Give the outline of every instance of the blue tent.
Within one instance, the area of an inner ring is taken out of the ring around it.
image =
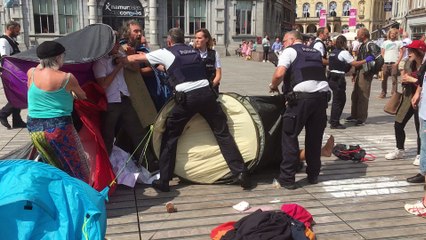
[[[72,177],[60,170],[47,164],[28,160],[0,160],[0,229],[1,239],[29,239],[33,240],[40,239],[104,239],[106,231],[106,211],[105,204],[108,188],[100,193],[82,181]]]

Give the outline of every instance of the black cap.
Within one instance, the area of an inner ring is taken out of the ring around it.
[[[53,41],[45,41],[38,46],[36,51],[37,53],[37,57],[41,59],[44,59],[57,56],[65,52],[65,48],[60,43]]]

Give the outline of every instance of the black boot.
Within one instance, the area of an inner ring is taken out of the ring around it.
[[[12,128],[10,124],[8,122],[6,117],[0,117],[0,123],[9,130]]]
[[[157,190],[164,192],[169,192],[170,190],[169,184],[168,183],[164,183],[159,180],[154,180],[152,183],[152,187]]]

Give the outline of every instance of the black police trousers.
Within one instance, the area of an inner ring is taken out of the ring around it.
[[[184,103],[176,104],[170,112],[166,121],[166,128],[162,138],[159,163],[160,171],[160,182],[166,185],[172,179],[175,166],[177,145],[178,138],[182,133],[185,126],[190,119],[197,113],[204,117],[212,130],[222,153],[231,171],[234,176],[246,170],[242,156],[237,146],[233,137],[230,133],[227,123],[227,118],[216,99],[215,95],[208,85],[207,87],[196,89],[186,93],[186,99]]]
[[[22,119],[20,115],[21,109],[13,107],[10,103],[7,103],[0,111],[0,118],[6,118],[11,115],[12,115],[12,121],[14,124],[17,123],[21,123],[22,121]]]
[[[329,75],[328,79],[329,85],[333,92],[333,96],[331,109],[330,120],[330,125],[334,126],[340,124],[339,120],[342,114],[346,101],[346,83],[345,74],[335,73],[331,72]]]
[[[300,152],[298,136],[304,127],[305,129],[305,153],[307,166],[306,171],[308,177],[315,177],[319,175],[321,166],[321,160],[320,160],[322,140],[327,121],[326,110],[328,102],[327,93],[325,93],[318,97],[312,98],[307,98],[297,99],[294,104],[287,106],[286,110],[283,115],[282,122],[282,161],[280,165],[280,174],[278,180],[281,185],[290,184],[294,183],[298,164],[300,162],[299,155],[299,150]]]

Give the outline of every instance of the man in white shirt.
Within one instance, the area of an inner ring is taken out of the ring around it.
[[[283,115],[282,130],[282,161],[280,165],[280,174],[278,180],[281,186],[287,189],[296,189],[295,176],[299,159],[299,147],[298,136],[305,126],[306,136],[305,142],[308,183],[313,184],[318,183],[318,176],[320,172],[321,164],[320,156],[322,139],[327,118],[326,111],[330,94],[330,89],[325,74],[325,70],[321,55],[317,50],[302,44],[303,40],[301,33],[297,31],[290,31],[285,34],[284,39],[284,47],[286,47],[279,58],[278,65],[272,78],[272,82],[269,86],[271,92],[279,92],[278,87],[283,80],[283,93],[286,97],[286,109]]]
[[[108,104],[106,112],[102,115],[102,122],[101,131],[108,154],[110,155],[112,150],[115,138],[120,130],[123,130],[130,139],[134,150],[139,144],[145,135],[145,131],[142,127],[136,112],[133,107],[129,96],[130,96],[124,76],[123,69],[124,65],[119,61],[116,58],[120,56],[119,50],[120,44],[117,38],[113,48],[109,54],[95,62],[92,68],[96,80],[99,85],[104,88],[107,98]],[[139,149],[138,154],[142,151]]]
[[[398,81],[397,83],[398,70],[398,66],[402,57],[402,42],[398,40],[398,29],[391,28],[387,35],[389,40],[384,41],[381,47],[381,53],[384,59],[384,64],[382,69],[383,73],[383,78],[381,86],[381,93],[378,98],[385,98],[387,93],[387,82],[389,75],[392,79],[392,84],[391,95],[397,90]]]
[[[322,27],[317,30],[317,37],[314,42],[312,46],[313,48],[318,50],[320,52],[323,59],[323,65],[328,65],[327,52],[327,48],[324,42],[325,41],[329,38],[329,33],[328,28]]]
[[[16,54],[20,52],[18,45],[15,39],[20,33],[21,28],[19,22],[11,21],[6,24],[6,31],[4,35],[0,37],[0,56],[8,56]],[[26,123],[22,119],[20,115],[21,109],[13,107],[9,102],[0,110],[0,123],[8,129],[17,128],[26,128]],[[8,123],[7,118],[12,114],[12,126]]]

